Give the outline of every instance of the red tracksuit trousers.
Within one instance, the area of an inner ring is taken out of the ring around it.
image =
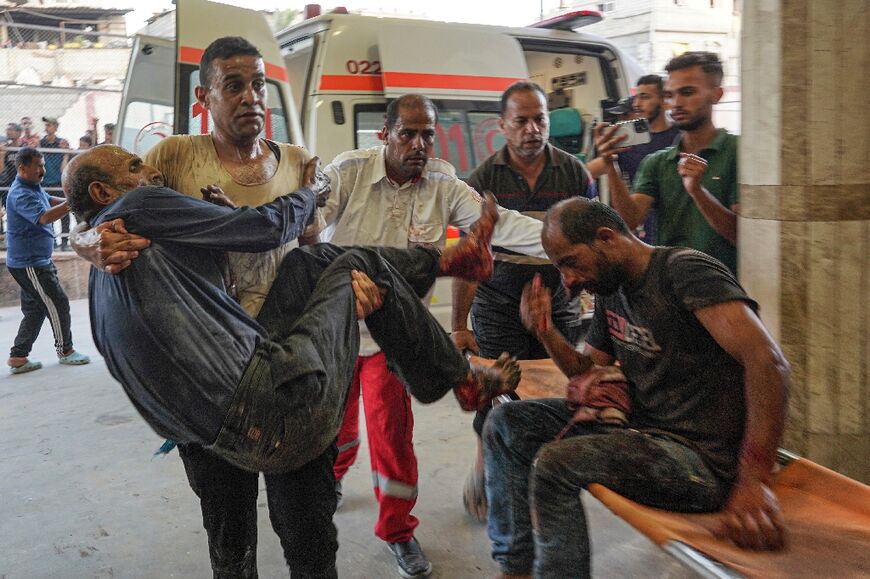
[[[420,521],[410,513],[416,503],[418,474],[413,445],[413,419],[410,397],[397,377],[387,369],[385,356],[380,352],[372,356],[358,356],[343,423],[337,438],[339,454],[335,462],[334,471],[336,480],[341,480],[356,458],[359,448],[359,401],[362,394],[368,438],[374,491],[379,504],[379,516],[373,531],[378,538],[391,543],[409,541]]]

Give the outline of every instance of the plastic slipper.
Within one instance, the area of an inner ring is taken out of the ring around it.
[[[91,361],[89,357],[78,352],[74,350],[71,354],[59,358],[59,363],[67,365],[82,365],[87,364]]]
[[[42,363],[40,362],[27,361],[26,363],[20,366],[14,367],[10,367],[10,372],[13,374],[21,374],[37,370],[42,368]]]

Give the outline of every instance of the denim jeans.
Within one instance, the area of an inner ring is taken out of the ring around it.
[[[506,574],[532,574],[541,578],[590,577],[590,552],[588,531],[580,496],[581,489],[593,483],[599,483],[620,494],[640,503],[664,509],[688,512],[715,511],[722,505],[730,489],[715,478],[695,451],[671,439],[631,429],[602,425],[577,425],[560,441],[552,441],[574,414],[562,398],[513,402],[494,408],[485,426],[483,435],[489,517],[488,530],[492,545],[492,555]]]

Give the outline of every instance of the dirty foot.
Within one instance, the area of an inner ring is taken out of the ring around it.
[[[472,281],[485,281],[491,277],[493,269],[493,257],[491,241],[495,225],[498,220],[497,204],[493,195],[489,192],[484,192],[480,219],[471,226],[470,232],[455,245],[444,250],[441,256],[439,264],[439,275],[457,277]]]
[[[491,367],[472,365],[466,380],[453,389],[462,409],[468,411],[482,409],[499,395],[511,393],[517,388],[521,375],[521,369],[515,358],[509,357],[507,353],[503,353]]]

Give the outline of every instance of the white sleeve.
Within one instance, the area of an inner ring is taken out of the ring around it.
[[[548,259],[541,243],[542,222],[513,210],[509,210],[498,206],[499,220],[495,228],[492,244],[526,255]],[[479,193],[465,183],[457,179],[448,193],[449,213],[449,223],[463,231],[467,232],[470,227],[480,216],[482,198]]]
[[[319,210],[322,217],[327,225],[331,225],[338,221],[346,205],[349,192],[343,191],[344,182],[338,166],[334,161],[322,169],[330,180],[331,191],[325,206]]]

